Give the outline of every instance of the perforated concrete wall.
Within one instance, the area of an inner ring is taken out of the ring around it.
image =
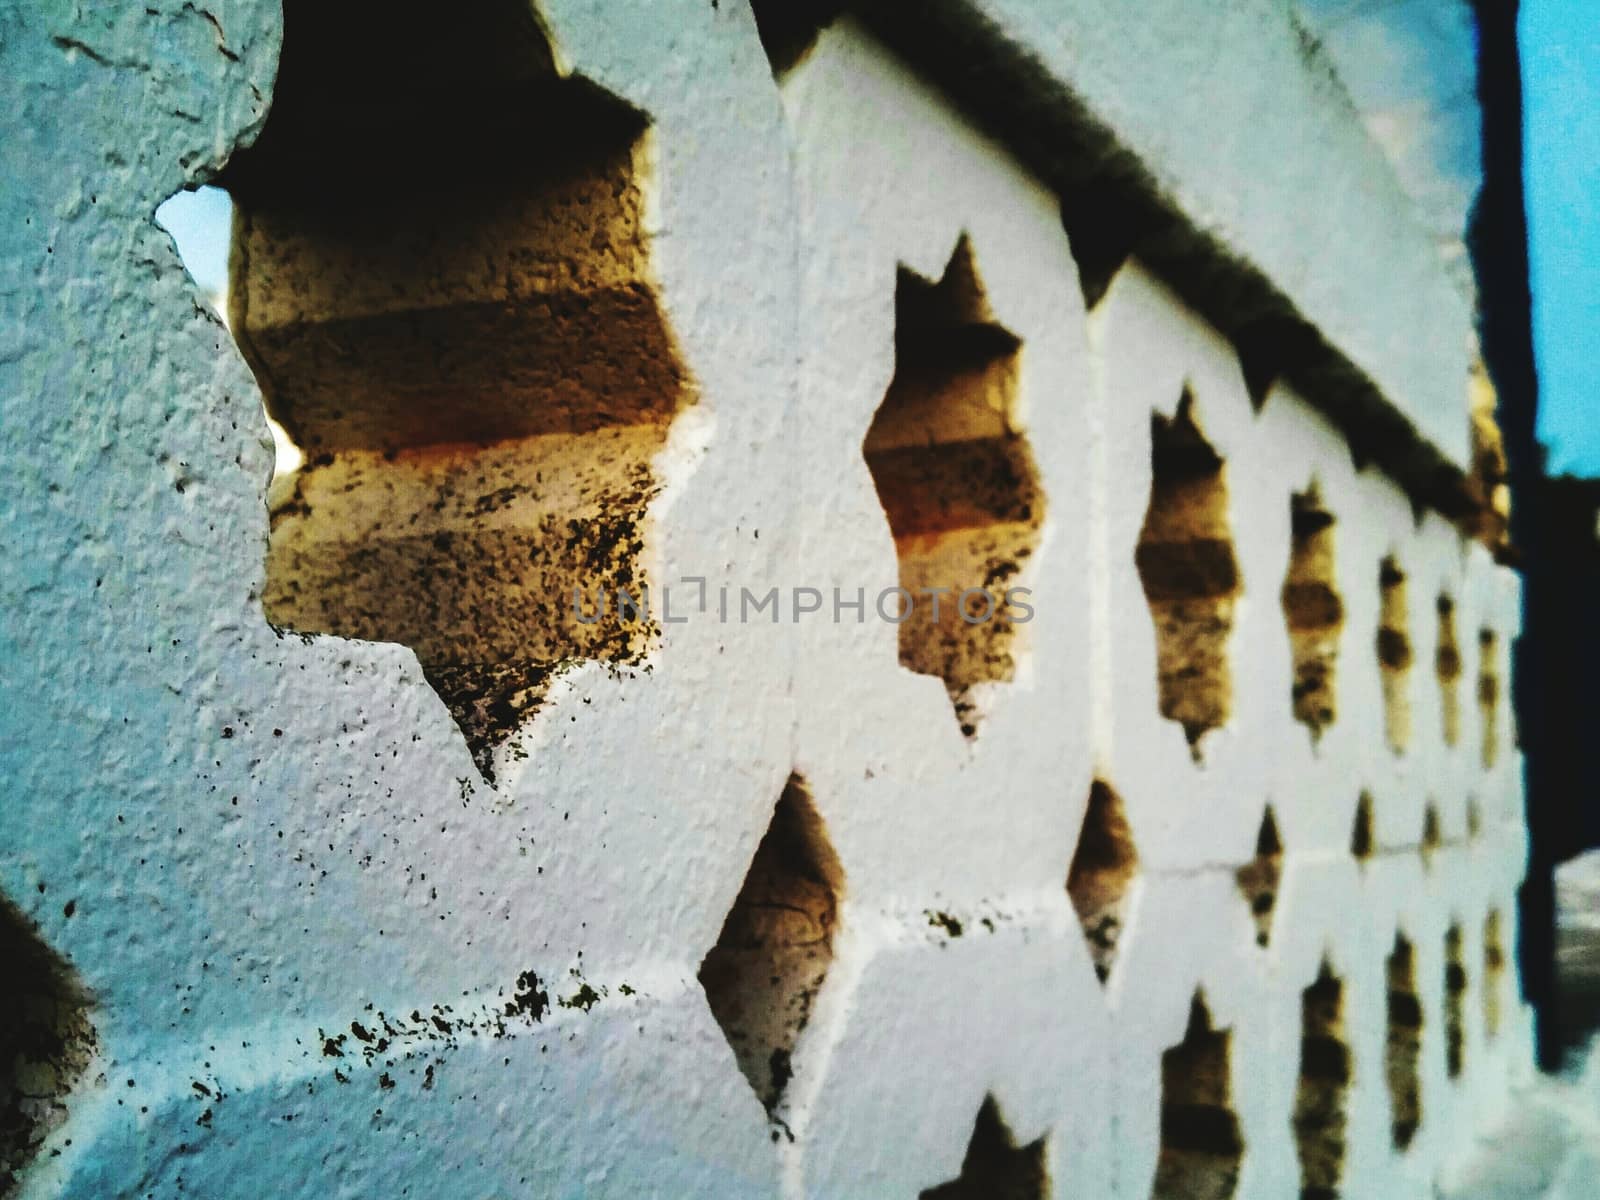
[[[449,23],[400,5],[373,32],[265,3],[159,3],[141,7],[0,6],[0,65],[14,99],[0,140],[5,666],[0,942],[21,985],[6,1002],[0,1170],[26,1196],[1423,1196],[1527,1073],[1530,1031],[1511,963],[1524,844],[1508,664],[1519,616],[1516,578],[1380,470],[1355,465],[1335,397],[1249,379],[1231,342],[1136,258],[1087,300],[1057,194],[924,76],[848,17],[785,42],[738,3],[459,4]],[[207,312],[152,211],[177,189],[216,177],[237,196],[234,337]],[[333,212],[339,139],[395,112],[447,112],[518,137],[388,137],[408,190]],[[1356,238],[1284,283],[1365,330],[1351,281],[1381,277]],[[297,479],[274,481],[262,401],[314,451]],[[548,130],[581,142],[595,112],[621,114],[602,155],[539,158]],[[606,641],[585,618],[648,589],[652,609]],[[1234,25],[1287,36],[1286,9],[1226,5]],[[1348,155],[1309,142],[1302,167],[1350,183]],[[1454,352],[1433,359],[1432,393],[1468,388]],[[348,62],[353,95],[290,62]],[[508,213],[484,190],[510,179],[532,200]],[[1233,236],[1276,246],[1279,209]],[[1381,202],[1382,243],[1406,228]]]

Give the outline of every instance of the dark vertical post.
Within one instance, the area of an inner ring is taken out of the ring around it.
[[[1525,759],[1525,783],[1530,852],[1527,875],[1521,892],[1518,958],[1525,996],[1535,1008],[1540,1064],[1549,1070],[1561,1053],[1553,1013],[1554,904],[1552,871],[1558,856],[1559,780],[1549,778],[1548,629],[1542,617],[1550,600],[1549,556],[1543,537],[1544,461],[1535,433],[1538,387],[1532,335],[1524,181],[1523,112],[1517,29],[1519,0],[1474,0],[1479,30],[1478,91],[1482,109],[1484,181],[1467,234],[1479,289],[1479,325],[1483,355],[1498,394],[1498,417],[1506,450],[1512,494],[1511,534],[1524,570],[1524,624],[1513,649],[1512,695]]]

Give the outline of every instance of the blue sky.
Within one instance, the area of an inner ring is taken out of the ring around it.
[[[227,291],[227,264],[231,225],[231,201],[226,191],[213,187],[203,187],[191,192],[179,192],[157,208],[156,221],[174,237],[185,266],[207,296],[222,297]]]
[[[1539,438],[1547,448],[1549,473],[1600,477],[1600,3],[1595,0],[1523,0],[1520,27],[1526,131],[1526,176],[1536,353],[1540,376]]]

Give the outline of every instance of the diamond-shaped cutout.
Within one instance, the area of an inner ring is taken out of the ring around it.
[[[1295,717],[1310,728],[1315,739],[1336,720],[1336,671],[1338,644],[1344,616],[1342,602],[1336,584],[1335,555],[1335,518],[1323,504],[1315,481],[1305,492],[1291,495],[1291,557],[1281,599],[1289,632],[1295,672],[1291,695]]]
[[[1120,797],[1109,785],[1098,779],[1092,784],[1088,804],[1068,878],[1067,890],[1082,927],[1098,979],[1104,984],[1110,975],[1126,920],[1130,889],[1139,871],[1139,857]]]
[[[1423,1020],[1421,1002],[1416,987],[1413,947],[1403,934],[1397,933],[1386,967],[1387,981],[1387,1033],[1385,1057],[1385,1075],[1390,1099],[1392,1144],[1398,1151],[1409,1147],[1421,1122],[1421,1080],[1419,1067]]]
[[[452,713],[487,778],[497,746],[539,707],[555,672],[579,660],[638,663],[658,629],[648,615],[615,603],[619,590],[642,597],[647,507],[657,488],[651,463],[692,389],[657,296],[651,263],[647,123],[642,114],[583,79],[561,73],[530,6],[517,0],[460,0],[445,23],[421,0],[398,0],[377,21],[346,6],[285,0],[286,34],[269,118],[256,143],[236,154],[219,180],[235,201],[230,323],[273,416],[303,453],[303,467],[274,481],[264,610],[280,628],[407,644]]]
[[[1226,1200],[1235,1194],[1244,1148],[1236,1112],[1232,1106],[1230,1032],[1214,1028],[1202,993],[1195,992],[1184,1040],[1162,1053],[1161,1145],[1152,1200]]]
[[[34,1157],[45,1137],[67,1117],[66,1099],[93,1057],[97,1040],[88,1016],[90,1000],[70,966],[40,939],[32,923],[4,897],[0,897],[0,957],[7,980],[0,988],[0,1194],[9,1195],[25,1165]]]
[[[1267,806],[1258,834],[1255,858],[1235,872],[1237,883],[1248,904],[1257,927],[1257,943],[1264,948],[1269,944],[1272,919],[1281,878],[1283,849],[1272,808]]]
[[[921,1200],[1042,1200],[1048,1194],[1049,1184],[1045,1158],[1045,1138],[1020,1146],[1004,1121],[992,1096],[986,1096],[977,1116],[960,1175],[957,1179],[920,1192]]]
[[[895,540],[906,617],[899,625],[900,662],[909,669],[943,679],[964,735],[975,737],[982,715],[974,691],[979,685],[1009,681],[1015,672],[1016,632],[1013,618],[1026,611],[1008,595],[1034,552],[1045,505],[1033,460],[1017,416],[1020,340],[997,323],[987,304],[969,241],[961,238],[940,281],[931,282],[902,267],[896,294],[895,374],[865,438],[864,454]]]
[[[1398,754],[1406,750],[1410,737],[1409,673],[1412,663],[1406,584],[1406,576],[1391,555],[1382,561],[1379,572],[1380,609],[1376,646],[1385,704],[1386,737],[1391,750]]]
[[[1152,478],[1149,504],[1136,551],[1136,562],[1156,630],[1160,712],[1182,726],[1197,760],[1204,733],[1226,724],[1231,706],[1231,671],[1227,649],[1242,583],[1230,530],[1225,462],[1205,437],[1196,417],[1194,397],[1186,387],[1173,418],[1152,414]]]
[[[1347,1140],[1347,1105],[1352,1076],[1352,1060],[1344,1029],[1343,984],[1324,960],[1316,980],[1302,992],[1302,1030],[1301,1063],[1293,1121],[1301,1170],[1302,1200],[1335,1200],[1340,1194]]]
[[[791,776],[778,802],[771,823],[757,849],[741,889],[714,946],[704,960],[698,975],[712,1012],[734,1052],[739,1067],[770,1114],[774,1112],[791,1074],[791,1056],[831,963],[844,880],[842,870],[805,785],[798,776]]]

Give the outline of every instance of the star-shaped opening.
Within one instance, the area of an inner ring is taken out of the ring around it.
[[[1197,760],[1203,735],[1226,724],[1233,696],[1229,649],[1235,605],[1243,589],[1231,535],[1225,464],[1199,427],[1192,393],[1186,388],[1173,418],[1152,414],[1152,482],[1148,508],[1136,551],[1136,562],[1155,626],[1158,657],[1159,704],[1162,715],[1181,724]]]
[[[1156,1200],[1225,1200],[1235,1194],[1245,1146],[1232,1103],[1230,1032],[1214,1028],[1203,994],[1197,990],[1192,1000],[1188,1025],[1183,1041],[1165,1051],[1162,1058],[1161,1145],[1152,1197]]]
[[[1305,492],[1291,495],[1291,558],[1282,591],[1282,603],[1289,632],[1294,670],[1291,698],[1296,719],[1309,727],[1315,740],[1337,719],[1336,676],[1338,646],[1344,615],[1335,569],[1335,517],[1323,504],[1315,481]]]
[[[304,454],[300,469],[274,482],[264,605],[269,621],[287,628],[411,646],[491,782],[499,744],[537,709],[555,672],[581,660],[639,663],[658,631],[643,599],[649,566],[647,508],[659,485],[651,463],[692,390],[657,295],[648,231],[649,134],[643,115],[588,82],[560,72],[531,8],[514,0],[461,0],[446,22],[419,0],[388,5],[380,22],[345,6],[285,0],[285,38],[270,116],[256,144],[236,155],[220,179],[235,201],[229,302],[232,329],[260,384],[268,411]]]
[[[1329,1200],[1338,1196],[1344,1170],[1347,1142],[1348,1095],[1352,1077],[1352,1060],[1344,1025],[1344,985],[1324,960],[1316,980],[1302,992],[1302,1032],[1300,1069],[1293,1123],[1301,1169],[1303,1200]]]
[[[1030,614],[1025,597],[1012,596],[1036,548],[1045,501],[1026,439],[1019,426],[1017,396],[1021,342],[991,314],[969,241],[963,236],[937,283],[901,268],[896,296],[895,375],[867,433],[863,451],[896,544],[901,589],[900,662],[909,669],[943,679],[964,735],[974,738],[983,715],[978,688],[1011,680],[1016,669],[1017,617]]]
[[[1020,1146],[1004,1121],[993,1096],[986,1096],[977,1115],[960,1174],[956,1179],[920,1192],[921,1200],[1042,1200],[1048,1193],[1049,1180],[1046,1167],[1045,1138]]]
[[[1423,1020],[1421,1002],[1416,987],[1413,946],[1403,934],[1397,933],[1386,967],[1387,981],[1387,1025],[1385,1072],[1390,1101],[1392,1143],[1395,1149],[1404,1150],[1410,1146],[1422,1119],[1420,1061]]]

